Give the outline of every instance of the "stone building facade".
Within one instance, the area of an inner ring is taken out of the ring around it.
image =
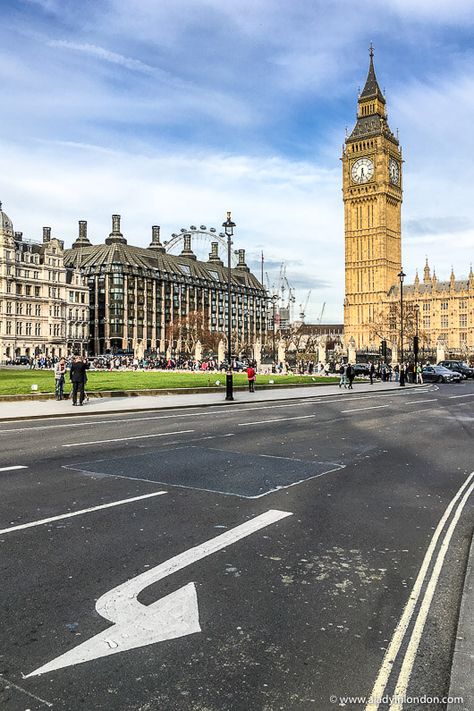
[[[192,250],[192,233],[185,234],[183,251],[178,255],[169,255],[160,240],[160,226],[153,226],[151,242],[147,248],[130,246],[121,232],[121,215],[112,215],[112,232],[102,245],[93,245],[87,234],[87,223],[80,221],[79,235],[71,249],[65,251],[65,266],[73,271],[80,270],[87,280],[90,294],[90,353],[97,355],[107,353],[129,353],[141,358],[145,354],[175,355],[183,353],[199,357],[214,333],[213,349],[217,355],[218,345],[222,359],[228,314],[227,269],[218,255],[218,242],[212,242],[208,262],[198,260]],[[231,270],[232,294],[231,312],[232,324],[232,348],[234,355],[244,351],[254,357],[259,349],[266,330],[267,292],[245,264],[245,250],[239,250],[239,263]]]
[[[371,47],[368,76],[364,87],[358,98],[357,120],[354,128],[345,141],[342,158],[345,237],[345,272],[344,341],[355,350],[377,350],[383,337],[387,342],[394,352],[400,345],[400,314],[396,326],[397,308],[400,298],[400,274],[402,270],[401,210],[403,161],[398,139],[392,132],[388,124],[385,98],[380,89],[376,78]],[[468,278],[457,280],[452,272],[449,281],[440,282],[426,263],[422,282],[417,275],[414,284],[403,284],[404,309],[412,332],[404,333],[406,349],[415,328],[415,313],[421,345],[434,349],[441,344],[449,352],[474,356],[474,277],[471,269]]]
[[[41,243],[24,239],[22,232],[15,232],[12,221],[2,209],[0,204],[0,362],[43,355],[54,357],[65,356],[72,352],[85,352],[89,339],[89,294],[87,282],[76,268],[65,269],[64,261],[64,243],[51,235],[51,227],[43,227],[43,239]]]

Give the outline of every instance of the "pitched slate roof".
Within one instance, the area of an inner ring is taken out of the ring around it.
[[[169,254],[156,249],[136,247],[123,243],[114,243],[88,246],[65,250],[64,257],[65,267],[74,268],[80,267],[83,272],[91,274],[116,271],[113,266],[122,266],[124,273],[142,273],[147,276],[164,277],[172,280],[179,276],[179,281],[188,280],[204,280],[212,284],[227,285],[227,270],[221,263],[203,262],[190,257]],[[243,269],[232,268],[232,281],[234,285],[258,290],[265,293],[265,289],[255,276]]]

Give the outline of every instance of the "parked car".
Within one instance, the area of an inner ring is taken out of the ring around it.
[[[434,365],[432,366],[425,366],[422,371],[423,381],[426,382],[459,382],[462,380],[462,376],[458,373],[442,366],[438,365]]]
[[[437,364],[440,366],[442,366],[454,372],[458,372],[464,379],[470,378],[474,378],[474,368],[472,368],[466,363],[462,361],[458,360],[444,360]]]
[[[370,371],[370,365],[367,363],[356,363],[352,366],[353,368],[356,376],[365,375],[369,375]]]

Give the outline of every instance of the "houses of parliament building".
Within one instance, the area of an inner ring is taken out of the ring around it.
[[[417,274],[413,284],[403,284],[401,225],[403,162],[398,137],[394,135],[388,124],[385,98],[379,87],[376,77],[371,46],[369,68],[366,83],[358,98],[357,120],[352,132],[346,138],[342,155],[345,240],[345,271],[344,338],[346,345],[351,343],[356,350],[374,350],[383,338],[396,350],[400,331],[399,305],[401,287],[403,291],[404,315],[416,313],[417,331],[420,336],[420,345],[434,349],[441,344],[446,351],[467,356],[474,353],[474,274],[471,267],[467,277],[457,280],[452,270],[449,280],[441,281],[431,269],[427,259],[421,280]]]

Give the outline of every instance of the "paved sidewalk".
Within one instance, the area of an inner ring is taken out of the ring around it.
[[[341,389],[337,384],[317,386],[279,388],[274,390],[268,389],[257,390],[254,394],[243,390],[234,392],[234,403],[225,400],[225,388],[220,392],[189,394],[168,394],[132,397],[114,396],[105,398],[95,397],[84,403],[84,407],[73,407],[70,399],[59,402],[52,400],[26,400],[18,402],[1,402],[0,407],[0,421],[60,416],[87,416],[104,413],[116,413],[149,410],[172,409],[180,407],[212,406],[225,405],[230,406],[241,403],[273,401],[287,399],[319,398],[344,394],[348,397],[363,393],[390,393],[413,389],[426,389],[429,385],[407,385],[401,389],[398,382],[375,383],[372,386],[368,383],[356,383],[353,390]]]
[[[452,664],[451,677],[449,696],[453,699],[457,697],[462,697],[463,703],[453,701],[447,705],[447,711],[472,711],[474,707],[474,537],[471,543],[469,559],[465,579],[457,632]]]

